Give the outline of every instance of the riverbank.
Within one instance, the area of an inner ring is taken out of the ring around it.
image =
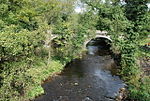
[[[26,70],[28,71],[17,72],[17,77],[13,78],[11,77],[15,75],[11,73],[7,74],[9,75],[4,74],[6,75],[4,80],[3,82],[7,82],[5,84],[5,86],[2,86],[0,90],[0,101],[4,101],[5,98],[5,101],[7,96],[8,101],[26,101],[34,99],[35,97],[45,93],[41,85],[43,81],[45,81],[48,77],[54,75],[52,74],[60,72],[63,68],[65,66],[61,64],[60,61],[52,60],[51,59],[50,64],[47,64],[47,59],[42,58],[38,57],[32,57],[32,59],[30,58],[31,59],[30,62],[26,60],[23,61],[23,60],[15,62],[9,63],[9,65],[7,64],[5,64],[5,67],[11,66],[11,68],[16,68],[16,72],[17,71],[18,71],[17,69],[23,68],[30,68]],[[9,82],[12,82],[11,84],[7,83],[8,81],[4,81],[9,79]],[[29,63],[31,62],[32,64]]]
[[[41,85],[41,84],[51,76],[56,74],[57,73],[61,72],[61,70],[62,70],[64,66],[58,61],[56,61],[52,60],[49,65],[43,63],[40,67],[36,67],[28,70],[27,73],[33,78],[34,82],[31,86],[32,87],[28,88],[26,97],[24,97],[31,100],[40,95],[44,94],[44,90]]]

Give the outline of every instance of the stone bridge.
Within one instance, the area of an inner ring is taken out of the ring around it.
[[[112,41],[109,35],[106,34],[109,32],[105,31],[96,30],[96,34],[95,37],[88,39],[84,42],[84,49],[86,49],[86,45],[93,39],[98,38],[105,38],[111,41]],[[49,43],[50,45],[50,40],[52,40],[58,37],[58,35],[51,34],[53,33],[51,32],[53,31],[49,30],[46,32],[48,33],[46,37],[45,43],[45,47],[49,47],[50,46]]]
[[[96,34],[94,38],[87,39],[84,43],[84,47],[86,50],[86,46],[92,39],[99,38],[105,38],[111,41],[112,41],[109,35],[106,34],[109,32],[105,31],[96,30]]]

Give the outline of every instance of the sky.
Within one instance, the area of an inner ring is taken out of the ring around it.
[[[148,8],[150,8],[150,4],[148,4]]]
[[[78,6],[76,6],[75,11],[75,12],[80,13],[82,12],[82,8]],[[148,8],[150,8],[150,4],[146,4],[148,5]]]
[[[82,11],[80,7],[76,7],[75,10],[75,12],[79,13],[83,12]]]

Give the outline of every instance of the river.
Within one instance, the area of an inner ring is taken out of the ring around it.
[[[115,101],[115,97],[120,94],[119,93],[120,88],[126,87],[123,81],[116,74],[116,65],[113,58],[112,58],[110,50],[106,50],[109,48],[107,47],[103,47],[107,45],[98,45],[89,44],[87,47],[88,51],[86,55],[85,56],[84,54],[82,59],[76,59],[71,62],[72,63],[67,64],[63,71],[58,75],[53,77],[42,85],[45,91],[45,94],[36,98],[34,101]]]

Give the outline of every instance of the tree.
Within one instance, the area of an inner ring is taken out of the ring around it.
[[[47,8],[56,8],[53,5],[55,4],[53,0],[50,5],[47,5],[46,1],[40,0],[0,0],[0,39],[0,71],[0,100],[3,101],[19,101],[23,94],[27,95],[25,90],[30,87],[32,87],[31,82],[33,83],[34,81],[32,77],[27,74],[27,71],[32,68],[33,68],[33,65],[37,66],[36,60],[35,59],[40,58],[43,60],[47,58],[46,52],[44,52],[43,47],[46,33],[50,26],[48,26],[48,22],[45,20],[45,16],[47,12]],[[36,54],[36,49],[43,51],[43,52]]]
[[[148,81],[140,82],[140,75],[142,74],[140,71],[139,65],[137,63],[139,50],[139,42],[140,42],[146,39],[148,35],[150,30],[149,29],[150,23],[148,23],[150,20],[148,12],[148,8],[147,6],[148,0],[125,0],[126,4],[125,5],[125,12],[127,19],[131,22],[131,26],[127,28],[126,33],[126,38],[125,36],[126,41],[124,43],[124,47],[122,51],[122,65],[123,69],[122,72],[125,76],[128,81],[130,94],[130,98],[132,99],[136,99],[142,101],[148,101],[150,100],[150,96],[148,88],[150,87],[148,86],[144,85],[150,81]],[[141,78],[144,79],[146,78]],[[144,88],[146,89],[143,89]]]

